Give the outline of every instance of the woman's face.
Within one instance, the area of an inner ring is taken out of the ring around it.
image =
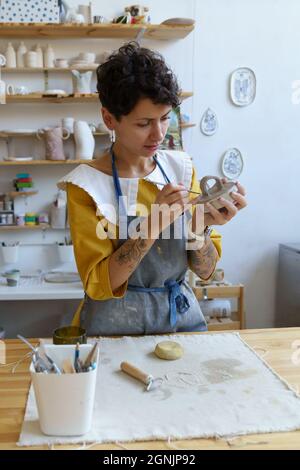
[[[172,107],[169,105],[159,104],[155,104],[148,98],[144,98],[139,101],[134,109],[126,116],[122,116],[119,122],[107,110],[103,109],[102,112],[105,123],[111,130],[115,130],[116,138],[116,145],[120,148],[122,148],[132,155],[138,156],[149,157],[153,156],[164,139],[168,129]]]

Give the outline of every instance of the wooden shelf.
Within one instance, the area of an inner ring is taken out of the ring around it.
[[[9,225],[5,226],[1,226],[0,224],[0,231],[4,231],[15,230],[19,231],[20,230],[46,230],[51,228],[52,227],[48,224],[38,224],[40,225],[35,225],[31,226],[27,225],[22,226],[14,225],[9,226]]]
[[[23,137],[31,137],[36,136],[36,133],[37,131],[25,133],[11,131],[9,132],[1,132],[0,130],[0,138]],[[107,132],[95,132],[97,133],[93,133],[94,138],[95,137],[100,136],[107,136],[110,134]],[[72,132],[71,136],[75,135]]]
[[[183,123],[182,125],[181,123],[181,128],[184,129],[196,127],[196,124],[188,123]]]
[[[60,103],[58,104],[65,103],[63,104],[70,103],[88,103],[100,101],[97,93],[86,94],[82,95],[78,94],[72,94],[64,96],[47,96],[40,93],[32,93],[25,95],[10,95],[6,96],[6,104],[18,104],[35,103],[39,104],[46,103]]]
[[[240,321],[235,321],[231,319],[227,318],[221,318],[219,319],[210,319],[207,321],[208,331],[214,331],[233,330],[242,330]]]
[[[6,103],[11,104],[42,103],[71,103],[84,103],[99,102],[99,98],[98,93],[84,94],[72,94],[64,96],[52,96],[54,97],[44,95],[41,93],[33,93],[25,95],[10,95],[6,96]],[[193,92],[184,92],[179,96],[184,100],[193,96]]]
[[[22,192],[14,191],[9,193],[9,196],[13,199],[20,197],[25,197],[32,196],[38,194],[38,191],[34,191]]]
[[[192,287],[194,293],[198,301],[199,300],[221,298],[237,298],[237,312],[231,312],[231,318],[211,318],[208,322],[208,330],[211,331],[234,330],[240,330],[244,328],[244,285],[217,285],[209,284],[207,285]]]
[[[29,165],[47,165],[51,166],[56,165],[77,165],[93,161],[94,160],[70,160],[60,161],[40,160],[33,160],[31,161],[23,161],[18,162],[14,161],[0,161],[0,166],[4,166]]]
[[[160,25],[142,24],[133,25],[111,24],[55,24],[33,23],[1,23],[0,32],[0,38],[20,38],[25,39],[29,38],[52,39],[61,38],[65,39],[82,38],[104,38],[127,39],[135,39],[142,34],[145,39],[166,40],[182,39],[189,35],[194,29],[194,25]]]
[[[96,71],[96,67],[76,67],[78,66],[70,67],[64,68],[55,67],[51,68],[37,68],[39,67],[31,68],[26,67],[20,68],[13,68],[3,67],[1,70],[2,73],[6,72],[9,73],[29,73],[58,72],[62,72],[64,73],[73,71],[71,70],[76,70],[81,72],[92,71]]]

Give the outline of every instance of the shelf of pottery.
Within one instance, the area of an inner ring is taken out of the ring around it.
[[[44,73],[44,91],[29,91],[28,86],[10,84],[0,79],[0,100],[1,104],[20,103],[53,103],[65,104],[78,102],[99,104],[99,98],[97,93],[92,91],[93,85],[96,89],[96,81],[92,82],[93,74],[100,63],[106,60],[111,51],[104,52],[98,56],[92,52],[82,52],[76,57],[71,59],[61,58],[55,58],[56,54],[50,43],[43,50],[39,43],[29,51],[25,43],[21,40],[16,51],[11,41],[7,43],[5,54],[0,56],[0,71],[4,77],[14,74],[40,72]],[[4,139],[7,145],[6,153],[0,160],[0,165],[19,164],[72,164],[95,158],[95,137],[109,138],[109,132],[103,123],[97,124],[78,121],[71,117],[63,119],[52,128],[36,129],[0,129],[0,139]],[[45,158],[38,158],[30,156],[16,155],[12,144],[13,138],[24,138],[27,137],[35,137],[45,142],[46,152]],[[58,73],[62,71],[72,73],[72,81],[73,91],[69,94],[61,88],[49,89],[49,71]],[[189,120],[189,116],[183,114],[179,116],[174,113],[174,125],[184,129],[195,126]],[[63,140],[74,138],[75,144],[75,154],[65,156],[63,145]],[[182,101],[192,96],[193,92],[181,92]],[[169,148],[169,144],[167,141],[163,144]]]
[[[79,52],[76,57],[63,57],[58,52],[58,46],[38,42],[44,40],[96,38],[134,39],[139,40],[143,37],[158,40],[182,39],[194,30],[194,21],[181,19],[169,20],[160,25],[153,25],[149,23],[128,23],[130,16],[128,12],[115,20],[120,22],[112,24],[97,16],[93,17],[94,24],[77,24],[75,16],[68,24],[43,24],[1,23],[0,32],[0,39],[5,39],[0,57],[0,105],[21,104],[33,103],[38,104],[52,104],[92,103],[99,104],[99,98],[96,89],[95,73],[97,68],[108,56],[113,51],[104,51],[101,55],[90,52]],[[78,164],[97,157],[97,144],[108,147],[110,135],[102,121],[98,124],[76,119],[70,113],[68,117],[58,119],[55,125],[32,128],[0,129],[0,166],[55,165]],[[16,190],[0,195],[0,230],[61,228],[64,224],[52,225],[52,214],[44,213],[39,214],[28,212],[20,215],[15,213],[15,198],[24,199],[27,203],[37,192],[32,188],[16,188]],[[61,86],[49,87],[53,76],[56,82],[67,73],[72,80],[71,94]],[[180,115],[180,109],[174,113],[174,125],[182,129],[194,126],[186,115]],[[19,143],[27,141],[39,146],[39,151],[20,155],[15,149]],[[37,80],[30,80],[30,86],[25,85],[22,79],[23,73],[25,77],[40,74],[43,80],[42,90],[31,89]],[[30,183],[31,175],[21,169],[16,176],[20,183]],[[193,96],[193,92],[183,92],[180,97],[183,100]],[[164,143],[168,145],[175,140],[171,134],[170,139]],[[31,39],[37,39],[37,43],[33,45]]]

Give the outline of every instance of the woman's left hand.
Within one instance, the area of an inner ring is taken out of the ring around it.
[[[222,209],[218,210],[210,203],[205,204],[205,208],[209,209],[209,213],[204,213],[204,226],[219,225],[224,225],[236,216],[238,212],[247,206],[246,193],[245,188],[239,183],[236,184],[238,191],[236,192],[232,192],[231,195],[235,202],[226,201],[228,200],[219,197],[219,201],[225,206]],[[221,183],[226,183],[229,181],[225,178],[223,178]],[[199,206],[197,208],[194,213],[196,213]],[[202,208],[203,211],[203,205]]]

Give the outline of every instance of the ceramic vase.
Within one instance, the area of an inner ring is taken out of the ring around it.
[[[70,135],[68,130],[61,127],[54,127],[56,128],[40,129],[37,132],[37,136],[39,140],[44,140],[46,148],[46,160],[66,160],[63,147],[63,140],[69,139]]]
[[[91,92],[91,85],[92,71],[84,72],[80,72],[76,70],[72,70],[73,86],[73,93],[90,94]]]
[[[93,136],[92,132],[87,122],[83,121],[75,121],[74,126],[74,136],[76,148],[75,159],[85,159],[89,160],[93,158],[94,151],[95,147],[95,140]]]

